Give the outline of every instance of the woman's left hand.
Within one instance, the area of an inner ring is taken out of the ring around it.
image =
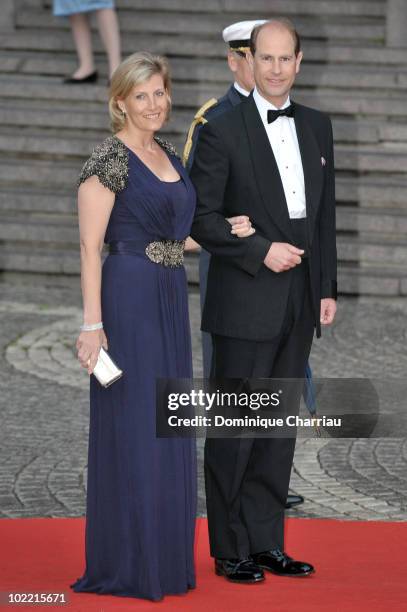
[[[244,238],[250,236],[255,233],[256,230],[253,228],[250,220],[248,216],[243,215],[237,216],[225,219],[232,225],[231,233],[235,235],[240,238]]]

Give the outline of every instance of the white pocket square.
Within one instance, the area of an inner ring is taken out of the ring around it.
[[[321,162],[322,166],[326,166],[326,159],[323,157],[321,157]]]

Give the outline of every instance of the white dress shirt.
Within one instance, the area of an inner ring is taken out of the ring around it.
[[[274,110],[279,110],[259,94],[255,87],[253,95],[256,105],[263,123],[276,160],[283,186],[288,208],[289,218],[302,218],[306,217],[306,206],[304,177],[301,157],[294,118],[285,116],[279,117],[273,122],[269,124],[267,120],[267,112],[269,109]],[[290,98],[288,97],[286,103],[280,108],[284,109],[290,105]]]
[[[246,97],[247,97],[250,95],[250,91],[245,90],[243,87],[242,88],[236,80],[234,83],[234,88],[240,93]]]

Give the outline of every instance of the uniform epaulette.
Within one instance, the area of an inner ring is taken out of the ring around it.
[[[192,122],[189,129],[183,153],[182,161],[184,166],[186,166],[191,150],[193,142],[193,136],[195,129],[198,124],[205,124],[207,121],[204,116],[207,111],[219,102],[216,98],[212,98],[204,103],[196,113]]]

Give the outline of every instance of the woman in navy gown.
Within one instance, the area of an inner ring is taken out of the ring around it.
[[[154,135],[167,119],[170,108],[170,80],[166,60],[146,53],[136,53],[122,63],[112,77],[109,107],[114,134],[96,148],[82,169],[78,198],[81,251],[81,272],[84,309],[84,325],[77,342],[78,358],[91,375],[102,344],[125,374],[106,389],[92,375],[90,381],[90,404],[85,573],[71,587],[77,592],[92,592],[158,600],[166,594],[180,594],[195,586],[193,550],[196,509],[196,453],[193,439],[155,437],[155,378],[192,377],[192,364],[186,276],[183,264],[183,252],[194,214],[195,194],[189,178],[172,146]],[[233,226],[238,236],[251,235],[250,222],[246,219]],[[109,244],[109,254],[101,266],[101,252],[103,241]]]

